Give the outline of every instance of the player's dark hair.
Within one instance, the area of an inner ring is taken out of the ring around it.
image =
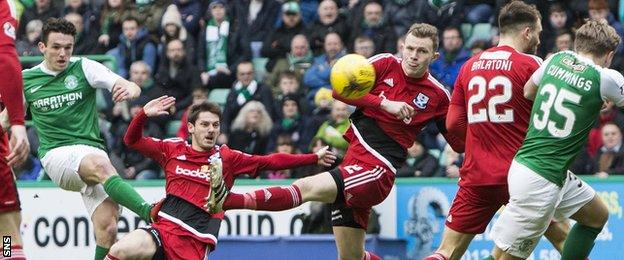
[[[217,115],[221,120],[221,111],[220,107],[216,103],[208,101],[206,101],[192,106],[191,107],[188,114],[188,122],[194,125],[195,125],[200,113],[203,112],[210,112]]]
[[[74,25],[66,19],[62,18],[49,18],[44,24],[42,30],[42,43],[47,44],[48,37],[50,33],[55,32],[68,35],[75,37],[76,33],[76,29]]]
[[[498,19],[499,26],[500,30],[500,34],[504,34],[515,31],[523,29],[527,27],[531,28],[531,30],[534,30],[538,22],[542,18],[539,12],[535,6],[527,4],[521,1],[512,1],[501,9]]]
[[[429,24],[423,23],[414,23],[409,29],[406,35],[410,34],[418,38],[429,38],[432,40],[433,44],[433,51],[437,51],[439,44],[438,29],[435,27]]]

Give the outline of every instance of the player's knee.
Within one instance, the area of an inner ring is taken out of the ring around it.
[[[119,259],[126,259],[128,256],[128,247],[124,246],[124,242],[120,241],[116,243],[110,248],[109,253],[110,255],[114,256]]]
[[[97,235],[96,239],[98,243],[98,244],[105,245],[110,245],[114,243],[116,239],[117,235],[117,229],[118,229],[116,221],[114,221],[112,217],[110,221],[100,221],[100,223],[94,223],[95,228],[97,231]]]
[[[86,161],[86,166],[83,173],[86,177],[87,180],[93,182],[98,183],[102,183],[111,176],[115,174],[115,169],[107,158],[100,155],[89,155],[82,159]]]
[[[362,250],[341,250],[339,253],[339,259],[342,260],[362,260],[364,257],[364,251]]]

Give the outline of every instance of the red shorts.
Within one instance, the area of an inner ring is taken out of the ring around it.
[[[455,231],[466,234],[478,234],[483,233],[494,215],[503,205],[507,204],[509,199],[508,186],[504,185],[474,186],[460,186],[458,191],[453,201],[445,225]]]
[[[171,260],[202,260],[206,259],[214,245],[199,240],[188,231],[182,228],[178,225],[172,222],[158,218],[160,219],[151,226],[155,229],[158,230],[162,243],[166,259]]]
[[[384,163],[370,153],[362,149],[360,145],[351,145],[342,163],[336,168],[330,171],[338,187],[338,196],[332,207],[332,222],[334,226],[345,226],[357,228],[367,229],[370,211],[372,207],[384,201],[393,187],[395,177],[395,173]]]
[[[14,175],[11,169],[4,158],[0,158],[0,183],[3,185],[0,185],[0,213],[13,211],[17,211],[21,210],[20,203],[16,186]],[[0,140],[0,156],[5,157],[8,153],[8,142],[7,137],[5,133],[1,133]]]

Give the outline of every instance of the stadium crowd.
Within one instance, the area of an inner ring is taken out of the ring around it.
[[[329,77],[331,64],[347,53],[357,53],[367,57],[380,53],[392,53],[400,57],[401,36],[414,22],[425,22],[436,26],[440,32],[440,58],[431,65],[429,72],[451,91],[460,68],[470,57],[498,43],[498,34],[496,22],[497,10],[508,1],[502,0],[481,1],[461,0],[305,0],[285,2],[270,0],[13,0],[22,7],[17,46],[19,56],[39,56],[38,44],[44,20],[51,17],[63,17],[73,23],[78,31],[73,55],[110,55],[117,62],[106,65],[142,88],[141,98],[131,102],[113,103],[109,92],[98,90],[98,105],[101,133],[106,139],[110,158],[123,177],[129,179],[156,179],[165,177],[156,163],[124,145],[123,138],[131,119],[148,100],[164,95],[176,97],[175,114],[148,121],[144,135],[163,138],[179,137],[187,140],[186,122],[188,106],[207,100],[217,102],[223,109],[221,144],[252,154],[265,154],[275,152],[300,153],[315,151],[327,144],[339,155],[344,154],[347,144],[342,135],[349,126],[348,117],[354,108],[332,98]],[[586,1],[526,1],[536,5],[542,16],[543,33],[537,55],[544,59],[554,52],[573,49],[574,31],[585,19],[605,19],[624,38],[624,5],[616,0],[590,0]],[[609,106],[603,110],[590,135],[583,153],[578,156],[571,170],[577,174],[604,177],[624,174],[624,150],[622,134],[624,115],[619,109]],[[450,149],[433,125],[426,129],[410,149],[407,164],[397,172],[400,177],[425,177],[440,176],[458,178],[463,156]],[[46,178],[36,154],[38,139],[32,125],[29,130],[32,155],[18,172],[18,180],[35,180]],[[304,167],[282,171],[265,172],[261,176],[269,179],[298,178],[319,172],[317,168]],[[611,67],[624,72],[624,46],[621,45]],[[22,65],[27,68],[38,63],[27,62]]]

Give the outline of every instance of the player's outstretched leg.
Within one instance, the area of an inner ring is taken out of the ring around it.
[[[230,192],[225,198],[223,203],[211,202],[209,196],[207,205],[218,205],[222,204],[222,208],[208,208],[209,212],[218,212],[223,210],[236,209],[246,209],[272,211],[279,211],[294,208],[308,201],[317,201],[327,203],[331,203],[335,201],[337,193],[337,187],[333,178],[329,172],[324,172],[311,176],[296,180],[292,185],[285,187],[274,187],[266,188],[243,194],[234,193]],[[222,189],[217,186],[217,190]]]
[[[119,176],[108,158],[99,154],[89,154],[80,161],[79,174],[85,183],[92,185],[102,183],[106,192],[110,197],[114,201],[136,213],[140,217],[147,222],[151,222],[150,213],[151,205],[144,200],[136,191],[132,186],[127,183]]]
[[[596,238],[603,228],[608,219],[608,210],[605,205],[599,197],[596,194],[591,201],[583,206],[578,212],[571,216],[571,218],[577,221],[570,231],[564,245],[561,260],[582,260],[589,256],[594,244]]]
[[[117,224],[119,213],[119,207],[116,203],[109,199],[106,199],[96,208],[91,217],[93,223],[96,242],[95,260],[100,260],[104,259],[108,252],[110,247],[115,243],[117,234]]]
[[[334,226],[333,230],[340,260],[356,260],[365,259],[366,255],[365,246],[365,239],[366,231],[361,228],[357,228],[342,226]]]
[[[452,260],[460,259],[466,250],[473,238],[474,238],[475,234],[471,234],[461,233],[454,230],[446,226],[444,230],[443,238],[439,247],[434,254],[430,255],[422,260]]]

